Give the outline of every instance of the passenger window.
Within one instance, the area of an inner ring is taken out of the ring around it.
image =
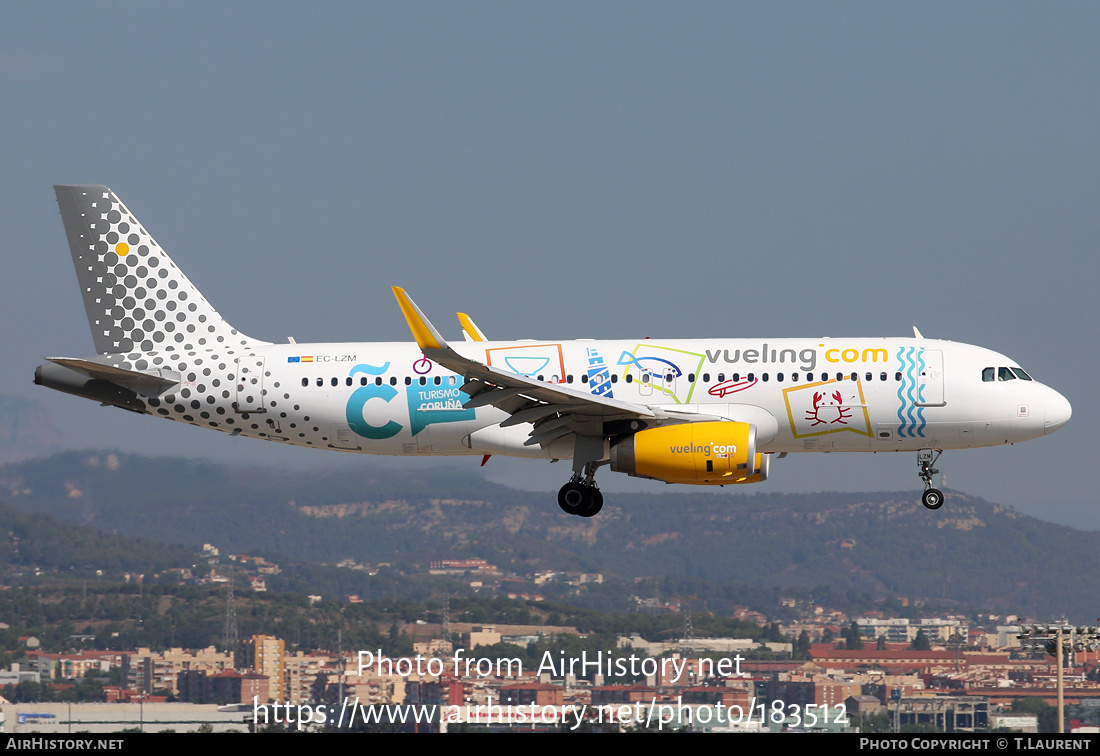
[[[544,375],[538,375],[537,380],[541,382],[545,381],[544,380]]]
[[[350,376],[346,378],[346,384],[347,386],[351,386],[352,384],[352,379]]]
[[[900,372],[896,372],[898,373],[895,373],[895,381],[899,383],[902,379],[902,375]]]
[[[852,381],[858,381],[858,374],[853,372],[850,377]]]
[[[441,377],[439,376],[435,376],[434,379],[434,385],[438,385],[437,386],[441,384]]]
[[[628,373],[625,378],[625,382],[628,383],[632,383],[633,381],[633,375]]]
[[[709,373],[706,373],[702,375],[703,382],[710,382],[710,377]]]
[[[613,384],[617,383],[618,379],[618,378],[617,374],[612,374],[610,378],[611,382]]]
[[[736,382],[740,381],[740,374],[735,372],[732,376],[732,380]],[[749,380],[753,379],[752,378],[750,373],[750,375]]]
[[[581,382],[585,384],[589,383],[588,382],[588,378],[587,374],[582,374],[581,377]]]
[[[873,379],[873,374],[869,372],[865,374],[865,380],[870,383]]]
[[[813,374],[811,373],[807,373],[806,376],[806,380],[811,383],[814,379],[813,378]]]
[[[880,374],[880,380],[884,382],[888,380],[887,373],[883,372],[881,373]]]
[[[717,376],[717,380],[718,382],[722,382],[726,379],[724,373],[719,373]],[[735,381],[736,379],[736,373],[734,379]]]
[[[390,385],[393,386],[397,384],[397,379],[395,376],[391,376],[389,380]]]
[[[568,374],[566,378],[567,385],[568,384],[572,384],[573,382],[573,376],[572,374]]]
[[[784,374],[778,372],[777,376],[777,380],[778,382],[782,382],[784,378]]]
[[[376,377],[375,381],[375,385],[380,386],[382,385],[383,381],[381,377]],[[361,385],[366,385],[367,380],[365,377],[361,379]]]
[[[426,377],[422,376],[419,379],[419,385],[424,386],[422,385],[426,385],[427,381]]]
[[[1009,368],[1005,367],[999,367],[998,370],[998,380],[1002,381],[1015,380],[1016,377]]]
[[[691,384],[692,383],[694,382],[696,377],[694,373],[690,373],[688,376],[688,380]]]
[[[411,377],[407,376],[403,379],[406,386],[407,386],[411,385],[412,381]]]
[[[769,374],[765,373],[762,376],[762,381],[766,383],[769,379]]]
[[[323,387],[324,383],[324,382],[323,378],[318,377],[316,380],[316,385],[319,387]]]
[[[991,367],[983,368],[982,375],[982,382],[991,382],[995,380],[995,368]]]
[[[797,382],[799,378],[799,374],[795,373],[791,373],[791,381],[793,382]]]
[[[753,373],[749,373],[747,377],[747,380],[751,382],[754,380],[754,375]]]

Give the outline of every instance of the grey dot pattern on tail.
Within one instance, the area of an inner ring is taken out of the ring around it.
[[[97,349],[102,355],[136,352],[191,352],[211,350],[246,349],[262,343],[241,334],[223,319],[120,200],[107,187],[93,186],[58,187],[58,196]]]

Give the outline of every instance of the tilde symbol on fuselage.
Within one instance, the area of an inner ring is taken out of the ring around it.
[[[831,397],[835,402],[823,402],[826,398],[826,394],[819,392],[814,392],[813,405],[813,410],[806,410],[806,420],[814,420],[810,427],[814,427],[820,424],[831,424],[838,423],[847,425],[846,421],[851,415],[850,410],[842,406],[843,400],[840,391],[834,391]]]

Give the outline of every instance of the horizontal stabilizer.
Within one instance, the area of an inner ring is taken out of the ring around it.
[[[154,395],[162,393],[180,382],[180,374],[174,371],[159,369],[154,373],[129,370],[84,359],[74,358],[46,358],[51,362],[91,378],[106,381],[146,395]]]

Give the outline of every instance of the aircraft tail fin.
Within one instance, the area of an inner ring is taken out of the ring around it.
[[[238,332],[220,316],[112,191],[103,185],[54,186],[97,354],[122,354],[132,352],[183,352],[245,347],[260,343]]]

